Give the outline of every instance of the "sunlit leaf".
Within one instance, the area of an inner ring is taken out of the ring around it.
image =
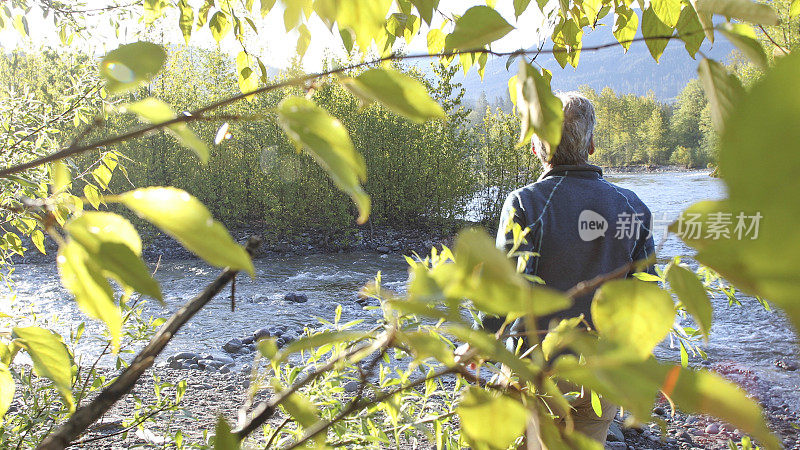
[[[424,85],[417,80],[395,70],[379,68],[369,70],[352,79],[345,80],[344,84],[348,89],[359,97],[367,101],[376,101],[384,105],[392,111],[418,123],[433,119],[444,118],[445,114],[440,105],[431,98]]]
[[[701,282],[693,272],[673,262],[668,267],[666,276],[671,288],[677,295],[683,305],[696,321],[704,335],[708,337],[711,328],[713,308],[707,293]]]
[[[622,47],[627,51],[635,37],[639,21],[638,16],[633,9],[626,7],[623,4],[615,8],[615,22],[613,34]]]
[[[669,27],[673,28],[677,25],[681,11],[681,0],[651,0],[651,8],[660,21]]]
[[[124,45],[106,54],[100,64],[100,72],[102,77],[106,79],[106,90],[110,93],[120,93],[135,88],[148,81],[161,70],[166,58],[166,53],[162,47],[152,43],[142,41]]]
[[[44,244],[44,235],[41,230],[36,229],[32,232],[30,237],[35,246],[42,254],[46,254],[46,250]]]
[[[695,8],[698,13],[719,14],[724,16],[758,24],[767,25],[776,25],[779,23],[777,15],[773,9],[766,4],[758,3],[747,0],[696,0]]]
[[[522,13],[526,11],[531,0],[514,0],[513,5],[514,5],[515,17],[518,18]]]
[[[221,43],[220,42],[230,30],[232,26],[227,14],[221,11],[217,11],[212,17],[209,22],[209,27],[211,31],[212,35],[217,43]]]
[[[14,327],[12,335],[17,344],[27,352],[32,360],[36,373],[52,381],[70,411],[74,411],[75,407],[72,392],[72,360],[68,350],[59,335],[52,331],[37,327]]]
[[[327,172],[336,185],[353,199],[359,210],[358,222],[363,223],[367,220],[370,210],[370,200],[360,183],[366,180],[366,169],[363,157],[354,149],[349,134],[340,121],[308,99],[301,97],[287,97],[278,106],[279,124],[299,149],[305,149]]]
[[[310,44],[311,38],[311,34],[306,25],[302,23],[298,28],[299,35],[297,43],[296,52],[300,57],[304,56]]]
[[[552,150],[560,143],[563,120],[563,108],[561,100],[552,93],[548,80],[535,68],[524,61],[520,61],[520,66],[517,78],[517,108],[521,115],[521,128],[520,143],[524,144],[528,143],[534,134],[548,144]]]
[[[487,391],[478,387],[470,387],[464,394],[456,409],[463,432],[470,442],[483,448],[500,449],[508,448],[524,431],[529,418],[529,411],[518,401],[500,394]]]
[[[445,46],[446,50],[465,50],[482,48],[486,45],[501,38],[514,29],[498,12],[487,6],[473,6],[464,13],[456,22],[453,32],[446,37]]]
[[[705,33],[696,13],[694,9],[691,5],[686,5],[681,12],[677,25],[678,34],[683,42],[688,53],[693,57],[695,56],[705,38]]]
[[[142,120],[154,124],[159,124],[174,120],[177,116],[168,105],[161,100],[151,97],[123,106],[125,110],[135,114]],[[208,147],[205,142],[198,137],[184,122],[177,122],[166,126],[167,131],[171,134],[183,145],[195,152],[204,164],[208,161],[209,155]]]
[[[719,31],[757,66],[762,69],[768,69],[768,62],[766,54],[752,27],[746,24],[740,23],[723,23],[718,26]]]
[[[168,187],[152,187],[130,191],[115,197],[112,201],[119,201],[145,219],[179,241],[187,249],[214,266],[247,271],[252,277],[254,274],[253,263],[244,248],[236,243],[222,224],[214,220],[207,208],[196,198],[179,189]]]
[[[646,44],[653,58],[658,62],[668,43],[673,32],[673,28],[665,24],[660,20],[651,7],[642,12],[642,34],[646,40]]]
[[[675,310],[672,300],[667,292],[661,289],[657,285],[636,280],[614,280],[605,283],[596,292],[591,307],[592,320],[601,336],[625,346],[643,359],[649,356],[656,344],[665,338],[674,322]]]
[[[416,8],[423,20],[429,25],[432,23],[433,13],[438,6],[440,0],[409,0]]]
[[[106,275],[110,276],[123,285],[131,288],[143,294],[162,301],[162,296],[159,284],[154,280],[148,268],[140,258],[141,252],[141,241],[138,234],[132,225],[124,217],[108,212],[87,212],[65,224],[65,229],[74,240],[80,244],[89,255],[103,270]]]
[[[707,59],[702,59],[697,70],[711,109],[712,121],[717,131],[721,132],[726,122],[727,117],[734,111],[737,101],[743,95],[744,91],[740,81],[735,75],[730,73],[721,65],[715,61]]]
[[[57,263],[63,285],[74,295],[79,307],[87,314],[104,322],[109,329],[114,347],[118,348],[120,340],[122,319],[120,311],[114,300],[111,286],[102,273],[102,268],[97,265],[77,242],[70,241],[60,246],[57,259]]]
[[[189,5],[187,0],[179,0],[178,5],[180,11],[179,20],[179,27],[183,35],[185,41],[188,45],[192,33],[194,21],[194,9]]]
[[[162,16],[167,5],[164,0],[144,0],[143,4],[144,10],[144,18],[145,24],[149,25]]]
[[[276,0],[260,0],[260,10],[262,17],[267,15],[272,9],[276,2]]]
[[[214,450],[240,450],[240,442],[237,436],[231,432],[231,428],[223,416],[220,415],[217,420],[215,431]]]
[[[6,364],[0,364],[0,420],[4,417],[10,406],[13,400],[15,391],[15,382]]]
[[[252,92],[258,88],[259,81],[259,77],[253,69],[253,64],[252,57],[244,51],[240,51],[237,56],[236,61],[237,79],[240,92],[245,93]],[[245,98],[251,101],[254,100],[255,96],[251,95]]]

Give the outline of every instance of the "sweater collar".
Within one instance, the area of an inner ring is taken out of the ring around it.
[[[552,167],[552,168],[541,175],[538,180],[540,181],[548,177],[555,176],[575,176],[583,178],[602,178],[602,169],[596,165],[588,164],[581,164],[579,165],[557,165]]]

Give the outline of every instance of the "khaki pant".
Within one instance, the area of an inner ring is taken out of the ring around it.
[[[570,403],[573,408],[571,415],[575,430],[604,445],[606,441],[607,434],[611,424],[618,411],[618,407],[601,397],[600,399],[602,416],[598,417],[591,405],[591,394],[587,389],[582,395]],[[572,383],[560,381],[556,383],[562,393],[573,392],[581,392],[581,386]]]

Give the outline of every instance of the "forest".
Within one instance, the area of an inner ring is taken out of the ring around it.
[[[463,99],[465,92],[461,85],[452,81],[458,67],[434,62],[429,78],[415,69],[397,67],[424,82],[435,99],[444,106],[448,121],[420,124],[401,118],[376,103],[365,108],[352,93],[332,85],[314,93],[314,98],[345,124],[371,171],[365,189],[373,201],[370,225],[420,229],[451,227],[465,218],[492,226],[499,216],[504,199],[511,190],[535,181],[541,172],[539,162],[526,148],[515,145],[520,125],[505,92],[490,106],[484,94],[470,107]],[[78,188],[87,192],[116,191],[132,186],[169,185],[186,189],[210,207],[213,215],[231,227],[260,227],[284,238],[310,231],[322,232],[332,240],[344,241],[352,231],[353,208],[343,201],[344,196],[313,161],[298,154],[276,125],[265,120],[241,124],[233,119],[223,127],[198,122],[196,132],[211,144],[210,164],[199,168],[189,163],[193,156],[178,144],[157,134],[116,148],[128,164],[124,164],[125,176],[107,180],[91,171],[113,172],[117,165],[109,159],[98,164],[97,154],[86,154],[72,161],[77,171],[86,175]],[[598,125],[595,131],[596,152],[591,162],[604,167],[671,165],[700,169],[715,163],[716,132],[712,128],[708,103],[697,79],[689,83],[673,105],[660,103],[652,97],[618,94],[607,88],[598,94],[587,87],[578,87],[595,105]],[[0,83],[7,93],[24,92],[28,99],[40,102],[39,116],[58,113],[54,105],[64,105],[98,80],[91,70],[92,58],[84,54],[65,54],[57,51],[28,49],[4,54],[0,63]],[[237,93],[239,84],[227,74],[235,71],[236,61],[220,52],[191,48],[174,48],[169,54],[163,73],[143,91],[132,94],[130,101],[154,95],[179,111],[190,111],[216,98]],[[60,134],[76,133],[80,125],[101,111],[106,102],[94,91],[78,111],[53,124]],[[287,88],[222,111],[234,118],[253,116],[293,93]],[[114,117],[108,127],[119,129],[135,124],[134,117]],[[299,71],[297,67],[275,77],[279,80]],[[344,65],[346,61],[330,61],[327,65]]]

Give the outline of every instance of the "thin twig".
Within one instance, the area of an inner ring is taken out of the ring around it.
[[[87,405],[79,409],[54,433],[47,436],[37,448],[41,450],[61,450],[93,423],[133,388],[138,380],[153,363],[156,357],[161,353],[172,338],[182,327],[186,323],[227,285],[239,271],[227,269],[212,282],[196,297],[188,302],[170,317],[161,328],[150,340],[146,347],[140,351],[132,362],[115,380]],[[251,257],[262,241],[251,236],[246,248]]]
[[[265,450],[270,448],[272,444],[277,437],[280,433],[281,430],[291,421],[291,417],[286,417],[282,423],[275,429],[270,438],[267,442],[265,447]]]

